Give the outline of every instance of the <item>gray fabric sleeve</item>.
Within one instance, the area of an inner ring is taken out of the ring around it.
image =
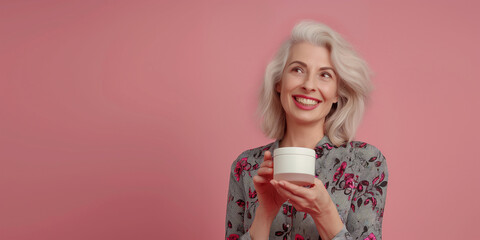
[[[346,223],[342,229],[333,239],[336,240],[349,240],[353,239],[352,235],[358,237],[358,239],[373,239],[382,240],[382,223],[386,197],[386,188],[388,180],[388,171],[385,158],[379,150],[373,146],[369,145],[366,149],[356,153],[357,158],[362,159],[362,163],[365,168],[362,175],[358,180],[356,189]]]
[[[351,240],[353,239],[350,234],[346,228],[345,224],[342,229],[332,240]]]
[[[248,231],[247,233],[246,233],[240,237],[240,240],[251,240],[251,237]]]
[[[234,161],[231,167],[229,185],[227,204],[226,216],[225,225],[225,239],[231,240],[244,239],[251,239],[249,233],[245,232],[244,225],[244,219],[245,203],[244,188],[242,182],[242,176],[235,176],[235,170],[240,156]]]
[[[387,191],[387,184],[389,176],[385,157],[378,149],[373,146],[369,145],[365,150],[358,154],[363,160],[364,169],[356,184],[356,191],[354,194],[347,220],[345,224],[349,234],[344,235],[356,236],[359,239],[371,239],[382,240],[382,223]],[[338,239],[349,239],[348,237]]]

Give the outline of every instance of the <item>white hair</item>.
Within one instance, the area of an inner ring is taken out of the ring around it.
[[[332,143],[338,146],[353,140],[356,131],[362,119],[365,108],[367,98],[372,88],[370,80],[370,71],[366,63],[340,35],[329,27],[321,23],[310,21],[302,21],[293,28],[290,38],[282,44],[274,58],[267,66],[261,91],[258,108],[258,113],[262,119],[262,129],[267,137],[278,139],[282,139],[285,133],[286,123],[285,111],[284,111],[280,101],[279,95],[275,90],[276,84],[280,82],[290,49],[295,43],[306,42],[327,48],[330,54],[330,59],[335,70],[338,75],[338,103],[334,104],[331,109],[325,120],[325,127],[324,131],[327,135]]]

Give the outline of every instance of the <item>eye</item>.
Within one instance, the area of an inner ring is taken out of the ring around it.
[[[296,73],[303,73],[303,69],[302,69],[299,67],[296,67],[292,68],[292,71]]]
[[[323,78],[332,78],[332,75],[330,73],[326,72],[323,72],[319,75]]]

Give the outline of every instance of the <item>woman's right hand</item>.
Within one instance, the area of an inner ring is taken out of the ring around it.
[[[263,208],[263,209],[268,215],[272,214],[274,218],[277,214],[279,209],[286,200],[279,194],[270,182],[273,178],[273,162],[272,155],[270,151],[266,151],[264,155],[264,160],[257,172],[258,175],[253,177],[254,186],[256,190],[259,203],[259,207]]]
[[[266,151],[264,155],[264,160],[257,172],[257,175],[253,177],[254,186],[257,193],[257,197],[259,204],[256,210],[254,219],[249,231],[251,239],[258,240],[269,239],[269,234],[271,225],[279,210],[279,209],[286,200],[282,198],[270,182],[273,178],[273,159],[270,151]]]

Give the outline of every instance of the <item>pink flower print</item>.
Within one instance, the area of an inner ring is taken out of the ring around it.
[[[374,234],[372,233],[371,233],[367,236],[368,237],[363,240],[376,240],[376,238]]]
[[[241,173],[242,175],[243,170],[242,165],[241,167],[240,162],[237,162],[237,164],[234,170],[234,174],[236,178],[237,183],[240,179]]]
[[[296,234],[295,236],[295,240],[304,240],[303,236],[299,235],[301,234]]]
[[[345,188],[352,188],[353,190],[354,186],[354,178],[353,180],[354,174],[345,174],[345,178],[344,176],[345,182]]]
[[[246,158],[243,158],[239,161],[238,161],[234,170],[235,176],[237,181],[239,181],[241,175],[244,170],[246,171],[250,170],[251,166],[247,161],[248,158],[244,157]]]
[[[240,199],[236,201],[237,205],[242,208],[245,208],[245,202],[242,200]]]
[[[380,183],[384,180],[385,176],[386,175],[382,172],[381,176],[378,176],[373,179],[372,184],[372,185],[376,185],[374,184],[378,181]]]
[[[286,216],[290,217],[295,214],[296,214],[296,212],[294,208],[292,207],[294,206],[288,205],[284,205],[283,208],[283,214],[287,215]]]
[[[241,166],[244,168],[242,169],[247,171],[250,170],[251,166],[247,161],[247,158],[242,158],[240,162],[241,162]]]
[[[386,175],[382,172],[379,182],[382,182],[384,180],[385,176]]]
[[[283,214],[287,215],[288,213],[288,207],[289,206],[285,205],[283,207]]]
[[[376,198],[372,197],[370,197],[365,200],[364,205],[366,205],[370,203],[371,200],[372,203],[372,210],[374,210],[375,206],[376,208],[377,202]]]
[[[328,143],[325,143],[325,147],[329,150],[330,150],[334,147]]]
[[[257,197],[257,193],[256,190],[253,191],[253,193],[249,187],[249,197],[252,198],[256,198]]]
[[[316,156],[317,159],[323,156],[323,148],[321,147],[317,147],[315,148]]]
[[[339,180],[342,176],[344,172],[347,165],[347,163],[346,162],[342,162],[341,166],[339,167],[334,175],[333,180],[334,182]]]
[[[239,239],[239,235],[235,234],[230,234],[232,235],[228,235],[230,236],[226,239],[229,240],[238,240]]]
[[[374,178],[372,182],[372,185],[376,185],[374,184],[378,181],[379,177],[378,176]]]

